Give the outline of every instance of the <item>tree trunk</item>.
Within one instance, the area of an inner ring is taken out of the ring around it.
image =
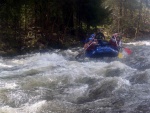
[[[27,32],[27,8],[25,3],[25,27],[24,25],[25,35]]]
[[[140,25],[141,19],[142,7],[142,0],[140,0],[140,4],[138,17],[137,25],[135,33],[135,39],[136,39],[139,33]]]
[[[123,1],[121,0],[119,2],[119,13],[118,26],[118,32],[122,31],[121,30],[122,22],[122,15],[123,5]]]
[[[35,40],[37,36],[36,32],[37,26],[37,1],[35,0],[35,5],[34,9],[35,13],[35,26],[34,24],[35,30]]]

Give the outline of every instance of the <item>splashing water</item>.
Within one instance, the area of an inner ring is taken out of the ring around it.
[[[84,113],[135,113],[148,113],[150,110],[150,58],[150,52],[149,48],[150,44],[150,41],[144,41],[140,42],[129,43],[125,45],[132,50],[132,55],[127,55],[122,59],[115,58],[108,62],[109,58],[103,59],[90,59],[83,61],[76,61],[74,57],[78,54],[75,48],[62,51],[63,50],[56,50],[52,52],[43,53],[43,54],[38,53],[25,55],[14,58],[0,58],[0,113]]]

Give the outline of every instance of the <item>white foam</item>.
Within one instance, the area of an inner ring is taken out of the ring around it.
[[[5,89],[15,89],[18,85],[15,83],[5,83],[4,86]]]
[[[7,65],[3,63],[0,63],[0,67],[5,68],[10,68],[14,66],[11,65]]]
[[[70,88],[65,91],[67,94],[66,99],[69,99],[71,101],[76,101],[78,97],[82,97],[87,89],[88,87],[88,85],[82,85],[84,86],[74,88]]]
[[[35,113],[40,112],[40,110],[45,103],[46,105],[46,101],[44,100],[39,102],[38,102],[32,105],[28,104],[27,104],[24,106],[20,108],[13,108],[9,106],[4,106],[0,108],[0,113]]]
[[[118,89],[125,85],[130,86],[132,85],[130,84],[129,80],[121,78],[122,77],[117,78],[119,79],[118,82],[118,87],[115,88]]]
[[[18,64],[24,64],[24,59],[18,59],[20,60],[16,59],[11,61],[13,62],[11,63]]]
[[[150,45],[150,41],[138,41],[136,42],[132,42],[126,44],[128,45],[144,45],[149,46]]]
[[[36,103],[31,105],[29,104],[25,105],[25,109],[24,107],[25,110],[25,113],[34,113],[39,112],[40,108],[43,108],[41,107],[47,103],[44,99],[43,101],[36,102]]]
[[[113,61],[115,62],[111,62],[110,65],[113,69],[114,67],[117,68],[121,69],[128,68],[130,68],[128,66],[118,61]]]
[[[0,113],[18,113],[16,109],[8,106],[5,106],[0,108]],[[21,113],[21,112],[20,111],[20,113]],[[22,111],[22,113],[23,113],[23,112]],[[25,113],[25,112],[24,111],[24,113]]]

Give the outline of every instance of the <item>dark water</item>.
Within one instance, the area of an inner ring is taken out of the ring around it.
[[[123,51],[124,58],[122,59],[117,58],[91,59],[87,59],[87,58],[82,61],[76,61],[74,57],[78,54],[77,50],[80,48],[69,49],[64,51],[57,50],[41,54],[39,53],[25,55],[7,59],[2,57],[0,59],[0,113],[150,113],[150,41],[138,41],[140,42],[129,43],[125,45],[132,50],[132,54],[128,55]]]

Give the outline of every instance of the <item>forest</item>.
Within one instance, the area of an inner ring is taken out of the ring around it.
[[[1,0],[0,3],[0,54],[7,54],[5,53],[13,54],[20,54],[31,51],[44,49],[51,48],[55,48],[64,49],[70,47],[76,46],[83,43],[83,42],[88,35],[93,32],[93,29],[99,28],[103,29],[106,36],[110,37],[112,33],[117,32],[122,32],[125,38],[132,39],[136,39],[136,38],[145,36],[150,34],[150,0]]]

